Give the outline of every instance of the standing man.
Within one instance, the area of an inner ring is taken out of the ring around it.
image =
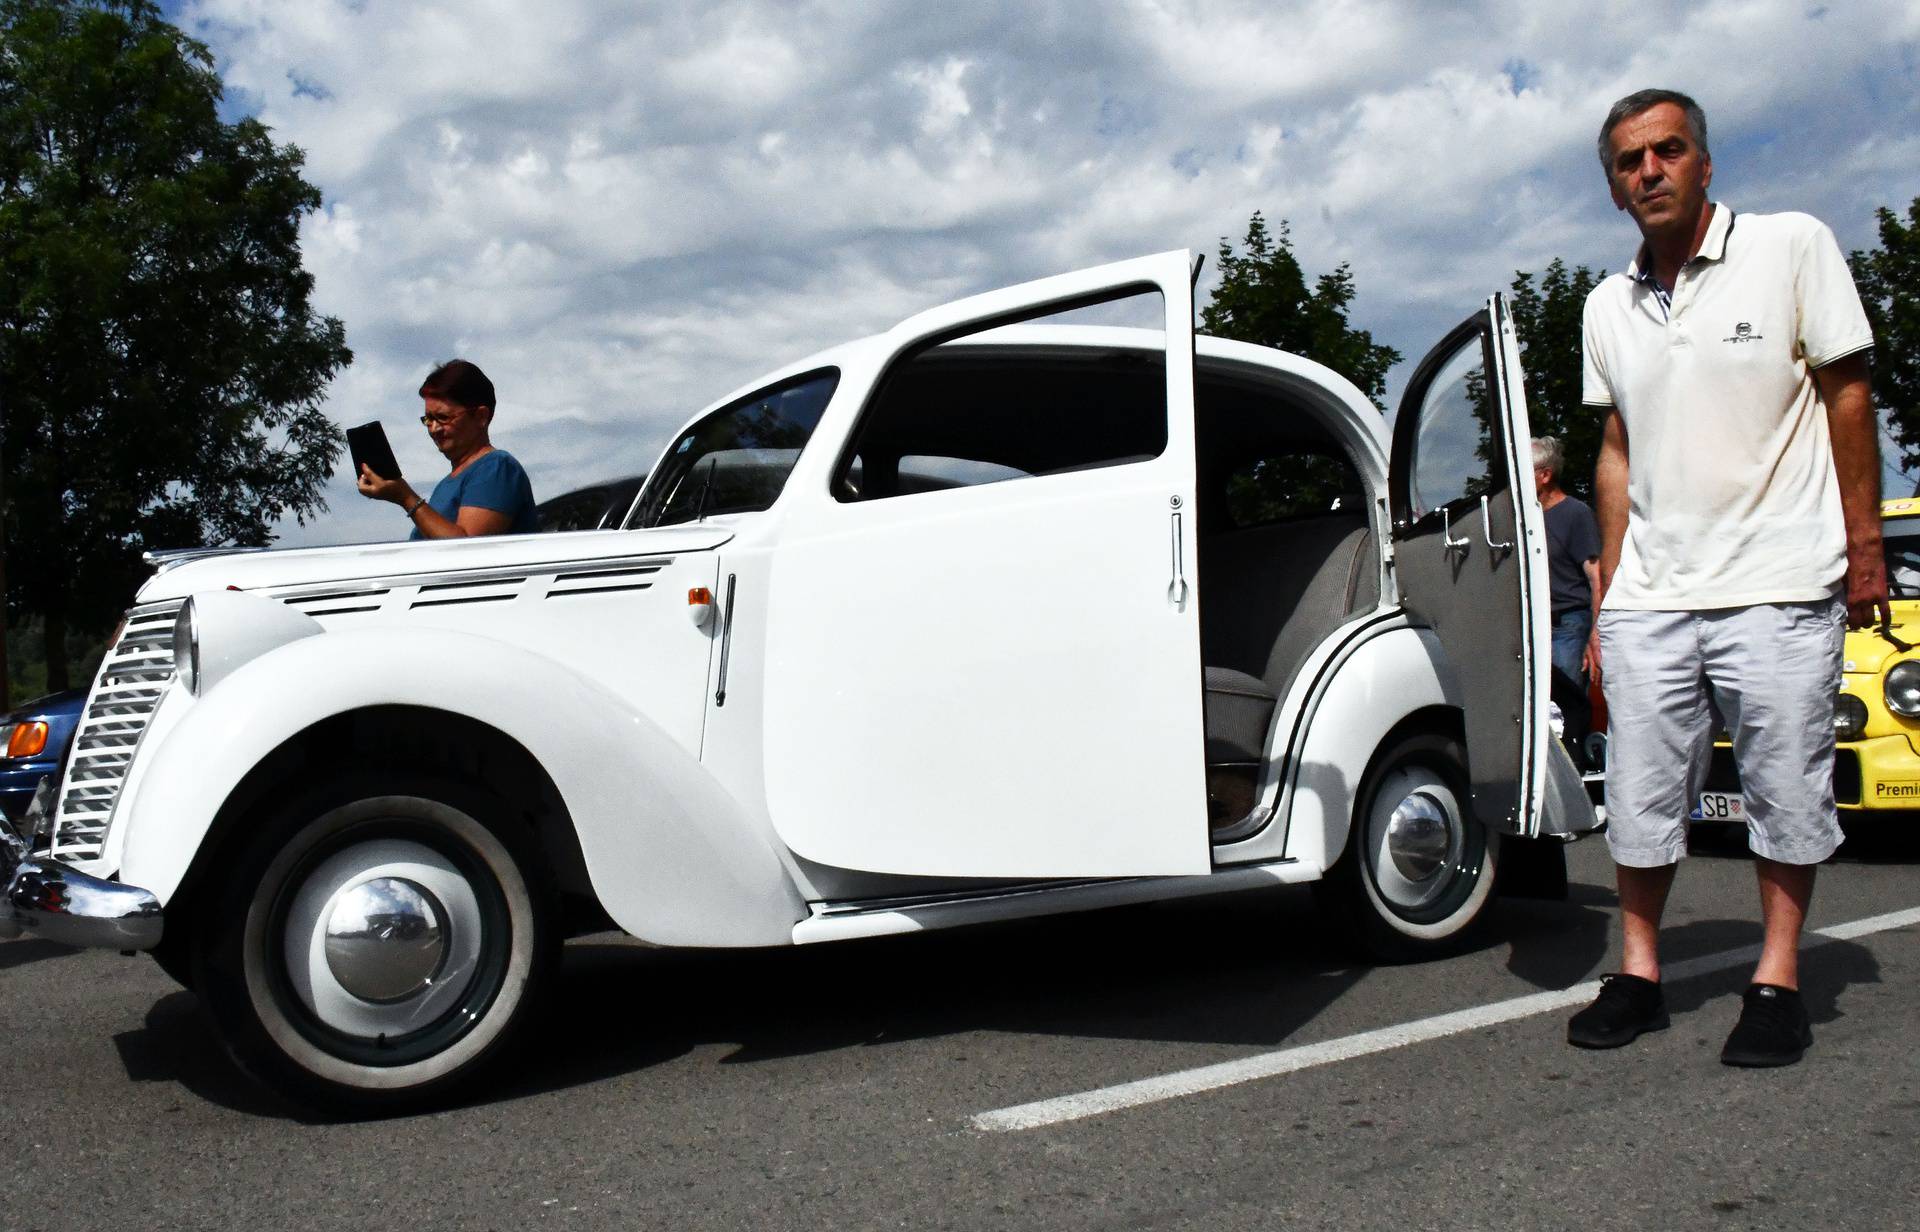
[[[1817,867],[1841,842],[1832,792],[1833,718],[1844,630],[1889,614],[1878,508],[1878,455],[1866,357],[1873,338],[1840,250],[1829,228],[1805,214],[1743,215],[1707,197],[1713,173],[1704,114],[1688,96],[1647,89],[1616,102],[1600,130],[1599,152],[1615,206],[1631,214],[1644,241],[1634,262],[1592,291],[1584,311],[1584,401],[1607,412],[1594,485],[1601,533],[1601,610],[1590,654],[1602,673],[1611,721],[1607,790],[1610,850],[1616,863],[1624,938],[1623,968],[1568,1025],[1573,1045],[1612,1048],[1667,1025],[1657,945],[1660,919],[1686,839],[1687,815],[1703,784],[1717,710],[1730,732],[1746,801],[1764,924],[1763,950],[1721,1060],[1743,1066],[1794,1064],[1813,1039],[1798,991],[1798,947]]]
[[[1553,668],[1582,690],[1587,685],[1589,646],[1598,608],[1600,537],[1592,508],[1563,490],[1558,480],[1564,463],[1564,451],[1558,437],[1534,437],[1531,442],[1536,493],[1543,510],[1548,547],[1552,623],[1551,658]]]

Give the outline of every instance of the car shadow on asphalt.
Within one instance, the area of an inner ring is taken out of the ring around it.
[[[194,994],[183,989],[161,997],[149,1010],[141,1028],[117,1034],[112,1038],[130,1082],[176,1083],[203,1100],[249,1115],[300,1120],[312,1123],[325,1121],[283,1101],[240,1071],[222,1048]]]
[[[744,1064],[866,1045],[984,1032],[1270,1047],[1282,1046],[1374,971],[1328,926],[1305,887],[1286,888],[818,947],[734,952],[652,950],[627,943],[590,940],[571,944],[554,1009],[568,1025],[568,1045],[519,1073],[498,1095],[511,1098],[602,1080],[717,1043],[732,1047],[721,1064]],[[1542,920],[1559,920],[1558,963],[1529,977],[1560,988],[1584,978],[1605,949],[1609,916],[1584,904],[1499,900],[1466,954],[1526,945]]]
[[[35,938],[20,938],[0,945],[0,970],[5,970],[40,961],[67,957],[83,952],[74,948]]]
[[[1373,972],[1325,922],[1306,887],[1280,887],[1221,896],[812,947],[725,951],[659,949],[609,935],[572,941],[524,1060],[487,1080],[466,1106],[482,1106],[581,1087],[648,1069],[715,1044],[729,1049],[718,1063],[741,1064],[973,1032],[1282,1047]],[[1507,971],[1539,989],[1565,988],[1597,975],[1608,953],[1616,898],[1609,888],[1574,882],[1565,901],[1499,898],[1465,954],[1505,950]],[[206,1027],[192,994],[180,991],[156,1002],[142,1029],[115,1037],[131,1079],[178,1082],[201,1098],[250,1115],[330,1122],[280,1102],[237,1071]],[[1805,991],[1814,1023],[1835,1021],[1846,988],[1881,978],[1872,953],[1850,942],[1829,942],[1806,962]],[[1757,922],[1733,919],[1675,922],[1664,945],[1671,961],[1757,943]],[[1669,991],[1671,1007],[1683,1013],[1744,987],[1745,967],[1677,983]]]

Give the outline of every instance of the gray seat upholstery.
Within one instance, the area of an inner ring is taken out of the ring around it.
[[[1207,761],[1210,767],[1239,767],[1251,773],[1263,756],[1273,710],[1314,648],[1351,614],[1372,608],[1378,599],[1378,568],[1370,528],[1363,513],[1340,513],[1235,531],[1206,539],[1201,543],[1200,611],[1205,683]]]

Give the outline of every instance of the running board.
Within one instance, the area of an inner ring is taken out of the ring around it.
[[[1312,881],[1319,878],[1321,871],[1292,859],[1227,868],[1203,876],[1147,877],[1108,881],[1056,883],[1010,887],[970,896],[932,896],[925,899],[890,899],[878,902],[810,904],[812,915],[793,926],[793,943],[801,944],[906,933],[992,921],[1016,919]]]

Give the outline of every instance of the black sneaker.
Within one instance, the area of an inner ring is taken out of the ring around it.
[[[1568,1040],[1573,1046],[1596,1049],[1614,1048],[1626,1045],[1643,1033],[1667,1028],[1670,1024],[1660,983],[1624,973],[1603,975],[1601,991],[1589,1006],[1575,1014],[1568,1022]]]
[[[1767,1067],[1791,1065],[1799,1061],[1812,1042],[1810,1023],[1800,994],[1796,991],[1772,985],[1755,983],[1749,986],[1744,995],[1741,1015],[1723,1047],[1721,1059],[1724,1064],[1745,1067]]]

